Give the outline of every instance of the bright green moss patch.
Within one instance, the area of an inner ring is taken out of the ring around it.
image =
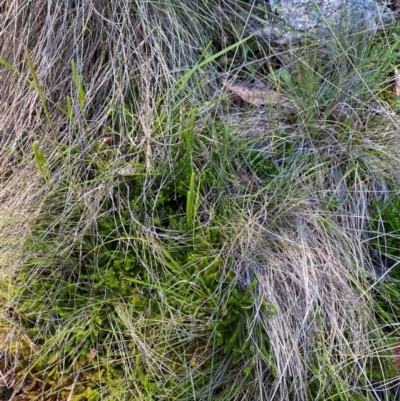
[[[255,351],[262,355],[263,364],[273,378],[275,369],[268,337],[255,317],[259,312],[272,317],[276,313],[273,305],[257,296],[257,279],[244,283],[233,268],[234,260],[226,251],[227,239],[230,235],[225,226],[233,210],[221,207],[214,216],[207,215],[203,209],[204,199],[220,198],[221,204],[226,204],[223,193],[218,194],[215,178],[218,173],[229,176],[242,156],[248,169],[260,177],[278,172],[272,163],[264,165],[260,154],[255,151],[231,152],[226,159],[215,158],[208,163],[204,161],[204,149],[208,141],[193,134],[193,124],[189,122],[188,128],[180,130],[180,141],[172,145],[170,151],[174,158],[173,177],[165,174],[165,159],[155,160],[149,175],[144,172],[145,155],[139,155],[136,162],[124,162],[133,169],[128,173],[117,173],[107,197],[102,200],[96,219],[80,238],[73,238],[74,227],[80,223],[79,208],[68,217],[58,214],[56,205],[61,205],[66,194],[63,190],[55,192],[46,199],[42,212],[32,225],[32,240],[27,245],[32,258],[19,271],[13,298],[17,303],[22,325],[43,351],[30,369],[48,385],[50,394],[65,394],[65,388],[77,377],[80,384],[73,389],[73,400],[95,400],[113,389],[123,385],[120,378],[128,360],[134,367],[127,378],[135,383],[134,397],[146,394],[152,397],[189,397],[194,388],[200,394],[206,391],[224,361],[229,360],[229,369],[242,371],[245,379],[251,381],[256,366]],[[99,148],[97,142],[84,160],[94,179],[103,166],[109,164],[115,152],[109,145]],[[212,391],[219,394],[232,391],[230,384],[222,383],[214,386]],[[128,156],[135,149],[124,148]],[[251,337],[248,333],[249,325],[253,325]],[[63,238],[63,248],[59,247],[59,239]],[[66,148],[64,152],[69,155],[71,150]]]

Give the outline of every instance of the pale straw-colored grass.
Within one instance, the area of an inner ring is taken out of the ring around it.
[[[384,50],[387,37],[380,42],[366,33],[352,38],[366,47],[356,55],[350,37],[341,42],[334,36],[328,46],[311,42],[285,51],[264,47],[266,64],[280,56],[293,78],[293,87],[279,78],[277,71],[267,77],[270,93],[289,100],[290,107],[274,102],[244,110],[227,111],[224,88],[251,75],[238,50],[249,49],[245,41],[231,49],[229,71],[223,71],[212,55],[243,38],[236,21],[243,20],[240,1],[182,1],[176,4],[165,1],[32,1],[10,0],[0,7],[0,244],[1,310],[26,311],[17,320],[7,317],[1,322],[0,355],[9,375],[1,378],[7,385],[17,386],[16,371],[27,380],[55,380],[49,372],[62,371],[66,382],[40,387],[48,400],[58,395],[70,400],[91,380],[97,381],[98,399],[291,400],[377,398],[370,365],[385,386],[389,384],[387,354],[392,343],[376,319],[371,281],[366,279],[375,275],[368,244],[373,236],[369,223],[372,201],[398,195],[400,179],[400,144],[396,113],[377,96],[383,81],[387,80],[398,53]],[[142,286],[142,276],[123,278],[146,290],[159,309],[156,315],[149,303],[139,316],[128,298],[116,299],[100,324],[97,314],[111,303],[92,296],[83,308],[79,292],[97,286],[76,274],[97,259],[108,242],[115,242],[117,251],[138,258],[147,271],[148,287]],[[191,209],[193,225],[187,232],[160,222],[156,199],[165,194],[162,189],[181,177],[187,157],[196,176],[193,204],[176,207],[177,218]],[[104,344],[93,343],[86,365],[79,361],[79,347],[101,326]],[[76,311],[57,315],[66,282],[60,276],[73,281],[76,291],[69,299]],[[38,140],[50,173],[49,178],[40,173],[31,146]],[[215,263],[221,268],[208,295],[204,296],[203,275]],[[240,294],[251,294],[236,311],[237,321],[223,326]],[[131,176],[143,178],[141,191],[131,203],[126,191],[136,189]],[[116,229],[106,235],[98,226],[107,219],[114,219]],[[32,291],[32,309],[26,294],[40,282],[45,292]],[[192,246],[193,254],[183,262],[178,258]],[[194,134],[194,146],[190,154],[190,140],[181,133]],[[208,235],[213,230],[219,234],[215,246]],[[226,351],[221,350],[219,336],[226,337]],[[99,372],[98,380],[93,380],[93,360]],[[27,327],[36,320],[42,322],[40,327]],[[230,329],[237,338],[230,346]],[[395,322],[391,322],[392,337],[396,336]],[[15,351],[15,344],[20,344],[25,353]],[[200,69],[195,66],[200,61],[208,60]],[[269,173],[259,163],[269,164]],[[60,287],[45,287],[51,281]],[[185,271],[195,271],[188,279]],[[36,73],[40,86],[32,78]]]

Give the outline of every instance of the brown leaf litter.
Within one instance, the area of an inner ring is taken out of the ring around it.
[[[283,101],[288,101],[289,97],[275,90],[265,88],[253,87],[245,85],[239,84],[235,84],[225,83],[224,87],[232,92],[237,95],[245,101],[251,104],[256,105],[260,105],[280,103]]]

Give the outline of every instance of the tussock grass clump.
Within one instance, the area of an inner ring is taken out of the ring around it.
[[[398,54],[392,27],[386,27],[376,36],[363,31],[322,40],[309,40],[287,47],[258,42],[256,37],[242,37],[246,29],[244,15],[254,12],[254,2],[146,2],[119,1],[115,2],[29,2],[9,1],[0,11],[1,52],[0,189],[1,308],[0,339],[2,386],[10,389],[13,399],[120,400],[142,399],[251,400],[395,399],[397,341],[398,282],[387,280],[376,270],[377,256],[397,258],[397,225],[387,221],[398,213],[395,200],[399,190],[399,143],[395,98],[385,102]],[[222,89],[225,82],[264,81],[257,89],[280,92],[286,100],[254,107],[233,99]]]

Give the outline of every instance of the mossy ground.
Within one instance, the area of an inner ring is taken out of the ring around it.
[[[396,399],[399,285],[396,267],[382,278],[377,272],[377,253],[397,264],[398,251],[400,169],[397,103],[389,88],[399,60],[397,26],[383,27],[379,34],[363,32],[282,46],[243,37],[249,12],[261,19],[268,10],[252,2],[229,1],[141,2],[99,0],[96,4],[55,1],[49,9],[35,1],[7,3],[0,29],[8,39],[0,44],[1,80],[0,247],[0,350],[1,386],[11,388],[12,399],[77,400],[361,400]],[[253,84],[262,81],[265,88],[281,92],[291,99],[290,107],[277,103],[254,107],[228,95],[223,89],[225,81]]]

